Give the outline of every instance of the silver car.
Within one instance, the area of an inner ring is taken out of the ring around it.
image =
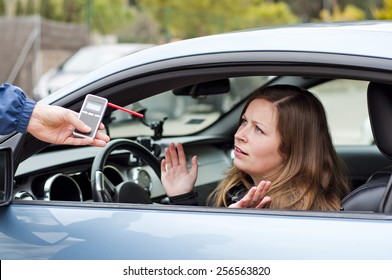
[[[103,121],[112,140],[105,148],[56,146],[41,142],[30,135],[11,134],[0,138],[2,196],[0,210],[0,259],[140,259],[171,260],[175,259],[252,260],[322,259],[327,260],[391,260],[392,216],[388,166],[392,164],[391,114],[392,110],[392,21],[366,21],[349,23],[307,24],[236,32],[186,40],[150,48],[122,58],[89,73],[41,100],[40,104],[53,104],[79,111],[86,94],[95,94],[121,106],[128,106],[145,115],[145,119],[119,117],[120,113],[108,107]],[[217,185],[232,162],[233,137],[241,110],[248,95],[258,88],[278,83],[293,84],[309,89],[317,94],[326,108],[336,149],[349,168],[353,192],[343,202],[343,211],[300,211],[217,208],[205,206],[205,199]],[[183,142],[188,159],[197,154],[199,161],[199,174],[195,188],[199,195],[200,206],[169,206],[166,194],[160,181],[160,163],[163,149],[171,142]],[[376,145],[363,140],[362,127],[369,113]],[[98,195],[94,177],[103,173],[103,187],[114,192],[104,199]],[[136,184],[144,190],[140,193],[133,193],[132,188]]]

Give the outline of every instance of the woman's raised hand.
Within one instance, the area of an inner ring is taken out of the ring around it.
[[[186,157],[181,143],[175,144],[171,143],[168,148],[166,148],[164,152],[165,156],[161,163],[161,180],[164,188],[168,196],[175,196],[191,192],[192,191],[197,178],[198,167],[197,162],[197,157],[193,156],[191,163],[191,168],[189,171],[187,164]]]

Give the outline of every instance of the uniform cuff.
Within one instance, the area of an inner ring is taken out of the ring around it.
[[[30,99],[26,98],[23,108],[20,114],[18,124],[16,128],[16,131],[21,133],[25,133],[28,125],[34,108],[36,103],[35,101]]]

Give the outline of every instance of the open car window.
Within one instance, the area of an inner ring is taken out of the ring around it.
[[[339,79],[325,82],[310,89],[322,102],[326,112],[332,138],[334,145],[369,145],[373,144],[373,137],[368,116],[367,101],[367,87],[369,83],[365,81]]]
[[[217,94],[202,95],[192,96],[192,85],[187,90],[186,95],[176,95],[177,88],[148,98],[127,106],[128,109],[144,112],[145,118],[150,123],[164,120],[164,125],[163,136],[182,136],[194,134],[206,128],[217,121],[221,116],[229,111],[240,102],[244,100],[249,94],[266,83],[271,78],[267,76],[247,76],[242,77],[234,77],[229,79],[228,91]],[[153,136],[154,130],[144,124],[135,117],[121,111],[115,111],[112,115],[113,120],[109,127],[111,132],[111,136],[115,138],[122,137]]]
[[[187,96],[176,96],[172,90],[156,95],[136,103],[128,105],[129,109],[145,112],[146,119],[151,122],[164,120],[163,136],[182,136],[194,134],[206,128],[248,96],[251,92],[267,83],[272,78],[268,76],[253,76],[249,77],[238,77],[230,78],[230,90],[224,93],[197,97]],[[327,116],[333,142],[336,145],[370,145],[374,143],[368,116],[366,97],[367,81],[338,79],[319,84],[310,89],[323,103]],[[109,125],[111,132],[111,136],[115,138],[122,137],[153,136],[154,131],[134,117],[121,111],[116,111],[112,114],[113,122]]]

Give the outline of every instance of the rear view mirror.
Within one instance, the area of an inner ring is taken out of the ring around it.
[[[0,206],[9,204],[11,200],[12,196],[13,172],[12,152],[11,148],[1,148],[0,151]]]
[[[222,79],[220,80],[215,80],[197,84],[175,89],[173,91],[174,95],[177,95],[182,96],[180,95],[190,96],[194,98],[198,98],[202,96],[221,94],[230,92],[230,83],[229,79]]]

